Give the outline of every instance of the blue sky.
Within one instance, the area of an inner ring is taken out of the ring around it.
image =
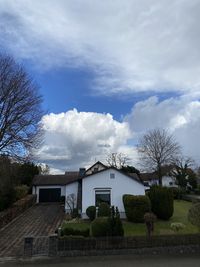
[[[200,115],[200,77],[199,26],[200,4],[198,0],[190,1],[184,0],[164,1],[144,0],[107,1],[87,0],[83,1],[77,0],[34,0],[0,0],[0,50],[10,54],[20,63],[24,65],[28,72],[37,82],[44,99],[43,103],[45,115],[42,119],[45,134],[43,145],[34,153],[38,161],[50,165],[52,172],[62,172],[67,169],[75,169],[81,166],[88,166],[96,160],[100,160],[104,162],[108,154],[114,152],[122,153],[130,158],[129,164],[138,165],[138,156],[136,146],[140,137],[147,131],[158,127],[168,129],[182,146],[184,155],[194,157],[196,165],[200,165],[199,147]]]

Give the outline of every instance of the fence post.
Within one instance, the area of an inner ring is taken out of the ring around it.
[[[33,249],[33,237],[25,237],[24,240],[24,256],[27,257],[32,257]]]
[[[49,236],[49,249],[48,256],[51,257],[57,256],[57,245],[58,239],[56,234]]]

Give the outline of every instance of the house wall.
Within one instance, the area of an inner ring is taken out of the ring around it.
[[[114,169],[109,169],[99,173],[96,173],[90,176],[83,179],[82,184],[82,216],[83,218],[87,218],[86,214],[86,210],[88,206],[95,205],[95,190],[100,189],[111,189],[111,205],[117,206],[120,212],[121,216],[121,217],[125,217],[124,207],[123,205],[122,196],[125,194],[141,195],[145,195],[145,189],[143,185],[129,177],[121,173]],[[110,173],[114,173],[115,174],[115,178],[114,179],[110,178]]]
[[[76,182],[66,185],[65,192],[65,196],[67,201],[67,196],[72,195],[70,194],[74,194],[75,198],[74,204],[76,208],[77,204],[78,190],[78,182]],[[70,208],[66,200],[65,205],[65,209],[66,213],[70,212]]]
[[[61,188],[61,196],[65,196],[65,187],[67,186],[63,185],[65,186],[55,185],[49,185],[47,186],[33,186],[32,189],[32,194],[36,194],[37,196],[36,203],[40,202],[39,201],[39,190],[42,189],[46,189],[50,188],[48,189],[55,188]]]
[[[172,187],[177,187],[177,184],[176,186],[175,181],[172,177],[168,176],[163,176],[162,179],[162,184],[163,186]]]

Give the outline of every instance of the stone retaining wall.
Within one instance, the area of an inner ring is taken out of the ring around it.
[[[42,247],[42,251],[46,251],[47,253],[46,255],[51,257],[62,256],[79,256],[90,255],[117,254],[121,254],[131,251],[135,251],[135,253],[139,253],[143,251],[143,250],[158,251],[158,253],[162,253],[162,251],[180,251],[196,251],[194,252],[200,251],[200,234],[192,234],[188,235],[175,235],[159,236],[155,236],[148,238],[144,236],[130,237],[113,237],[91,238],[82,238],[78,237],[74,238],[71,237],[59,239],[57,235],[46,237],[50,240],[46,243],[47,249],[45,250],[43,246],[39,242],[39,246]],[[40,251],[34,247],[34,237],[26,237],[24,245],[24,256],[38,256],[33,252],[36,251],[40,254]]]

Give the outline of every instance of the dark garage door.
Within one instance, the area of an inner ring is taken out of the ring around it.
[[[53,188],[51,189],[40,189],[39,192],[39,202],[59,202],[60,200],[61,193],[61,189],[59,188]]]

